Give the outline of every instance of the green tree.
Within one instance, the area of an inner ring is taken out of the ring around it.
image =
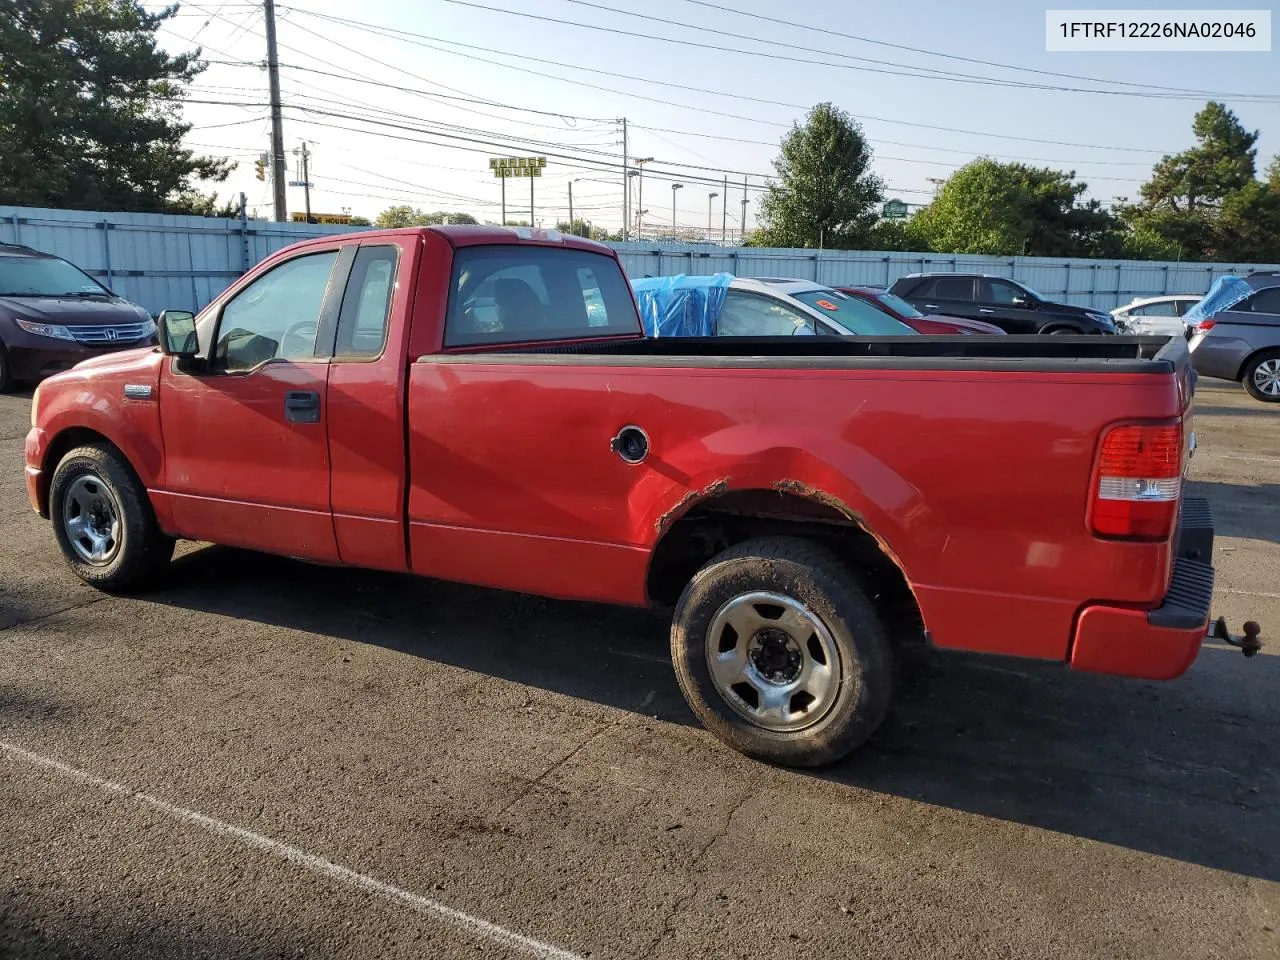
[[[1215,226],[1215,245],[1211,252],[1220,259],[1269,262],[1280,262],[1280,157],[1276,157],[1270,168],[1267,181],[1250,180],[1245,186],[1226,195],[1223,200]]]
[[[780,156],[773,162],[779,182],[770,184],[761,202],[761,234],[759,245],[782,247],[820,247],[850,249],[865,246],[878,218],[877,208],[883,196],[884,182],[871,171],[872,153],[859,125],[851,116],[826,102],[812,108],[803,126],[796,124],[782,140]]]
[[[1150,180],[1141,187],[1141,202],[1122,210],[1121,215],[1134,233],[1153,238],[1160,248],[1172,252],[1178,259],[1199,259],[1214,256],[1234,259],[1234,252],[1224,247],[1218,223],[1227,197],[1254,184],[1257,132],[1248,132],[1230,109],[1212,100],[1194,118],[1192,128],[1197,145],[1176,155],[1166,156],[1154,166]],[[1231,205],[1238,209],[1241,200]]]
[[[437,225],[447,222],[451,224],[475,224],[479,222],[472,215],[461,212],[438,211],[428,212],[406,205],[391,206],[380,213],[373,224],[382,228],[395,228]]]
[[[351,225],[368,227],[372,225],[371,221],[365,217],[357,215],[352,215],[350,219]]]
[[[592,237],[592,227],[588,222],[580,218],[575,218],[571,223],[568,221],[561,221],[556,224],[556,230],[563,234],[585,237]]]
[[[955,171],[934,200],[911,219],[904,232],[926,243],[929,249],[940,252],[1068,257],[1106,257],[1119,255],[1123,241],[1120,222],[1096,201],[1079,202],[1088,185],[1075,180],[1074,173],[980,158]]]
[[[134,0],[2,0],[0,14],[0,203],[118,211],[224,213],[228,209],[196,188],[199,181],[222,182],[234,167],[228,161],[197,156],[180,143],[192,126],[182,121],[180,102],[188,85],[204,68],[196,51],[172,57],[157,46],[155,32],[176,13],[177,4],[151,13]]]

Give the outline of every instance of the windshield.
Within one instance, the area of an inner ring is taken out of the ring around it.
[[[0,296],[22,296],[43,297],[76,296],[89,294],[108,295],[108,291],[89,276],[68,262],[56,258],[0,256]]]
[[[916,335],[916,331],[869,303],[833,290],[813,290],[792,294],[796,299],[830,317],[854,334],[872,336],[893,336]]]
[[[907,301],[891,293],[877,294],[877,300],[899,314],[914,319],[923,318],[924,314],[917,310]]]

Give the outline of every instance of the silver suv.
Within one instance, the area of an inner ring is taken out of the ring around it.
[[[1280,272],[1253,273],[1238,282],[1240,299],[1229,306],[1198,320],[1191,331],[1190,347],[1195,368],[1200,375],[1240,381],[1251,396],[1263,402],[1280,403]]]

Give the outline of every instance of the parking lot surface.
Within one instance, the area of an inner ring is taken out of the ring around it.
[[[331,569],[218,548],[184,545],[163,590],[135,598],[99,595],[66,573],[47,525],[29,510],[20,474],[30,399],[0,396],[0,957],[696,957],[1278,958],[1280,950],[1280,411],[1249,400],[1235,384],[1200,383],[1193,492],[1210,497],[1218,523],[1216,614],[1260,620],[1268,646],[1253,660],[1213,643],[1181,681],[1153,684],[1071,674],[1057,667],[932,654],[905,663],[893,714],[868,747],[836,767],[810,774],[769,768],[729,752],[691,721],[668,663],[666,622],[657,614],[545,600],[389,575]]]

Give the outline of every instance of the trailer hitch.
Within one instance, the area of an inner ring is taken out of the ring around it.
[[[1219,641],[1240,648],[1245,657],[1251,657],[1258,653],[1262,646],[1259,636],[1261,629],[1259,623],[1252,621],[1248,621],[1243,624],[1243,635],[1232,635],[1229,631],[1225,617],[1219,617],[1212,625],[1207,634],[1207,639]]]

